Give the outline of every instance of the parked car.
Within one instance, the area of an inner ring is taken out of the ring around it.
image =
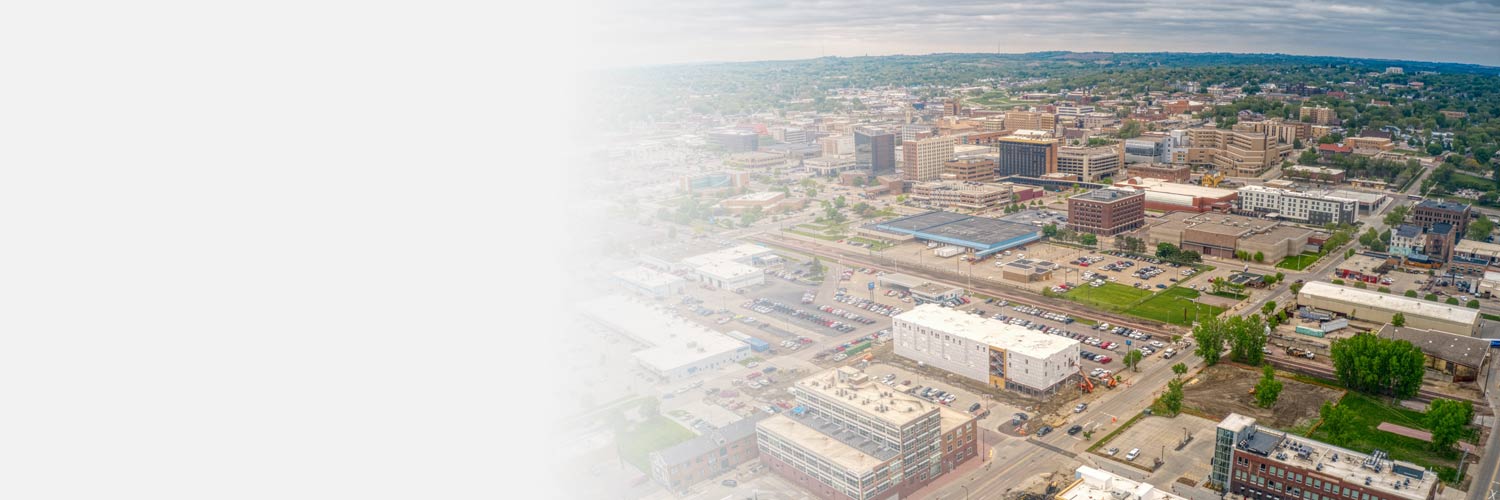
[[[1076,405],[1073,411],[1075,413],[1080,413],[1086,410],[1088,406],[1087,403],[1080,403]]]
[[[1140,452],[1140,448],[1133,448],[1127,453],[1126,458],[1127,461],[1132,461],[1139,456]]]
[[[728,487],[737,487],[737,481],[733,479],[726,479],[721,481],[721,485]]]
[[[1037,436],[1044,436],[1052,432],[1053,428],[1050,426],[1044,426],[1037,431]]]

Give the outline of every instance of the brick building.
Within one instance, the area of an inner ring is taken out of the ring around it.
[[[702,481],[710,479],[739,465],[757,458],[759,454],[756,444],[756,423],[766,415],[758,413],[751,417],[737,421],[722,428],[710,431],[696,438],[650,454],[651,474],[655,481],[672,491],[683,491]]]
[[[1100,189],[1068,198],[1068,229],[1084,233],[1091,233],[1102,236],[1110,236],[1138,229],[1143,226],[1145,205],[1145,193],[1137,191],[1110,189]]]
[[[1374,450],[1367,454],[1257,426],[1254,418],[1232,413],[1216,427],[1215,451],[1211,459],[1210,481],[1232,494],[1260,500],[1432,500],[1439,480],[1436,474],[1412,463],[1393,460],[1384,451]]]
[[[1454,225],[1457,229],[1459,234],[1463,234],[1466,230],[1472,212],[1471,205],[1453,202],[1433,200],[1425,200],[1417,204],[1411,213],[1411,222],[1429,229],[1436,223],[1448,223]]]

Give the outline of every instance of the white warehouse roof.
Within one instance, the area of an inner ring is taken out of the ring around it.
[[[1360,304],[1413,316],[1419,316],[1471,324],[1477,324],[1479,317],[1479,310],[1365,290],[1334,285],[1329,282],[1307,282],[1300,291],[1299,296],[1306,295],[1354,304]]]
[[[895,319],[1004,349],[1011,352],[1039,359],[1043,359],[1076,346],[1079,342],[1063,337],[1041,333],[1018,326],[934,304],[925,304],[895,316]]]
[[[667,372],[696,363],[701,360],[741,349],[748,349],[748,345],[732,338],[671,314],[661,307],[617,295],[612,295],[579,305],[585,315],[640,342],[652,346],[632,353],[639,362],[662,372]]]

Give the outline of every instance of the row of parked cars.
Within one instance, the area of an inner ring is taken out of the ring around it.
[[[876,321],[848,311],[830,306],[820,306],[818,310],[864,324],[874,324]]]
[[[929,387],[917,386],[908,391],[912,395],[928,400],[935,403],[947,406],[956,400],[957,396],[948,392]]]
[[[1081,351],[1079,356],[1103,364],[1107,364],[1111,362],[1112,358],[1106,355],[1095,353],[1088,351]]]
[[[1149,279],[1159,275],[1165,273],[1165,269],[1154,266],[1149,266],[1133,273],[1134,276],[1140,279]]]
[[[836,301],[854,306],[854,307],[887,316],[893,316],[904,311],[903,308],[884,305],[869,299],[861,298],[843,293],[840,293],[835,296]]]
[[[1064,314],[1056,313],[1030,306],[1020,305],[1015,305],[1012,310],[1045,318],[1050,320],[1057,321],[1067,324],[1071,324],[1075,322],[1073,318]]]
[[[742,307],[764,314],[775,312],[808,322],[816,324],[844,333],[852,332],[856,327],[851,325],[800,309],[795,308],[779,302],[764,298],[759,298],[752,302],[744,303]]]
[[[1137,340],[1152,340],[1152,335],[1130,328],[1119,326],[1110,327],[1109,323],[1101,323],[1094,328],[1101,331],[1106,331],[1113,334],[1118,335]]]

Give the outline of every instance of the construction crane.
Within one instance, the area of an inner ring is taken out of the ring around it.
[[[1225,174],[1221,172],[1212,172],[1206,174],[1201,177],[1201,184],[1206,187],[1218,187],[1221,182],[1226,178]]]
[[[1084,380],[1078,386],[1087,393],[1091,393],[1095,388],[1094,384],[1090,378],[1087,374],[1083,372],[1082,367],[1080,367],[1080,374]]]

